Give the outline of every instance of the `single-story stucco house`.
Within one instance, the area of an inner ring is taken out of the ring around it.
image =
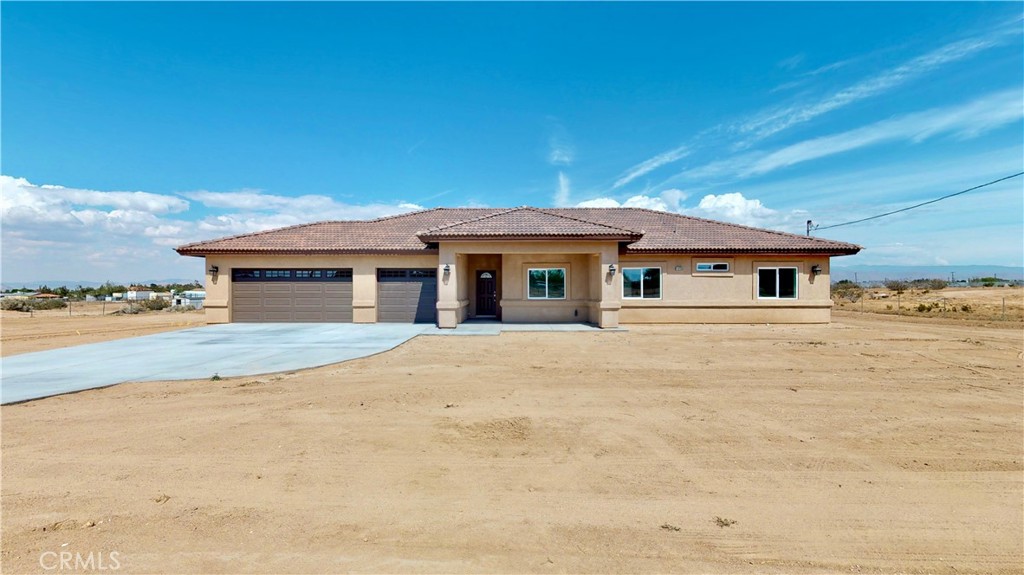
[[[178,254],[206,258],[206,313],[209,322],[430,322],[449,329],[470,318],[492,318],[505,322],[589,322],[605,328],[625,323],[821,323],[830,322],[830,257],[858,253],[858,245],[637,208],[546,208],[520,207],[516,208],[439,208],[365,221],[324,221],[178,246]]]

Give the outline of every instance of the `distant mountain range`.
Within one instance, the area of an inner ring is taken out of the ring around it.
[[[37,280],[39,281],[17,282],[4,282],[0,283],[0,290],[5,292],[10,290],[27,288],[33,289],[43,285],[53,288],[57,288],[62,286],[73,289],[80,285],[84,287],[96,288],[101,286],[106,282],[101,282],[77,280]],[[174,284],[186,284],[198,280],[201,284],[203,279],[197,278],[189,279],[147,279],[134,281],[130,283],[112,282],[113,283],[127,286],[132,285],[147,285],[154,283],[159,285]]]
[[[908,280],[926,278],[930,279],[963,280],[980,277],[996,277],[1009,280],[1024,280],[1024,267],[985,265],[914,266],[884,265],[860,265],[850,266],[832,265],[831,270],[831,281],[849,280],[862,282],[867,281],[883,281],[887,279],[904,279]]]

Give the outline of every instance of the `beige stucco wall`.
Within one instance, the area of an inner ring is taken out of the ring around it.
[[[624,323],[829,323],[832,304],[830,297],[829,258],[825,256],[750,255],[729,257],[707,256],[621,256],[621,267],[660,267],[662,271],[662,298],[658,300],[623,299],[619,320]],[[757,267],[796,267],[798,271],[797,300],[763,300],[757,298],[755,276]],[[729,262],[730,273],[697,273],[694,265],[699,262]],[[821,266],[822,272],[812,277],[810,270],[813,265]],[[616,283],[621,297],[621,276]]]
[[[355,323],[375,323],[377,316],[376,304],[377,296],[376,269],[381,268],[434,268],[438,261],[436,255],[312,255],[292,256],[219,255],[206,257],[206,283],[207,297],[204,305],[208,323],[227,323],[232,321],[230,303],[232,268],[353,268],[353,319]],[[210,273],[211,266],[218,266],[219,270],[216,275]]]
[[[499,307],[503,322],[558,322],[589,321],[608,328],[627,323],[822,323],[830,321],[829,257],[823,256],[620,256],[616,242],[441,242],[439,255],[210,256],[206,258],[206,314],[208,323],[230,323],[231,268],[337,267],[353,269],[354,322],[363,323],[376,322],[377,268],[438,268],[438,323],[443,327],[454,327],[475,313],[475,270],[495,268],[498,272]],[[755,277],[757,266],[797,266],[799,272],[797,300],[758,300]],[[622,299],[622,271],[623,267],[660,267],[662,271],[662,298],[657,300]],[[563,300],[532,300],[527,297],[527,269],[563,266],[567,271],[567,297]],[[727,274],[695,273],[696,262],[730,262],[731,271]],[[810,270],[813,265],[821,265],[822,273],[812,277]],[[613,276],[608,273],[610,263],[619,267]],[[214,276],[207,271],[216,264],[220,272]],[[442,272],[446,263],[450,266],[449,273]]]

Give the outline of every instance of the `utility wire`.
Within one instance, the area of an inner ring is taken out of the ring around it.
[[[811,230],[821,230],[850,225],[880,218],[898,213],[907,211],[937,202],[946,199],[980,189],[997,183],[1024,175],[1023,171],[1018,173],[1001,178],[976,186],[957,192],[911,206],[857,220],[825,226],[814,226]]]

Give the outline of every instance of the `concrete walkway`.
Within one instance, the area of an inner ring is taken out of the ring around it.
[[[6,357],[0,360],[0,403],[6,404],[131,381],[206,379],[216,374],[224,377],[262,374],[310,368],[363,357],[389,350],[418,335],[497,335],[502,331],[603,331],[598,328],[583,324],[502,324],[497,322],[464,323],[454,330],[441,330],[430,324],[223,324]]]

